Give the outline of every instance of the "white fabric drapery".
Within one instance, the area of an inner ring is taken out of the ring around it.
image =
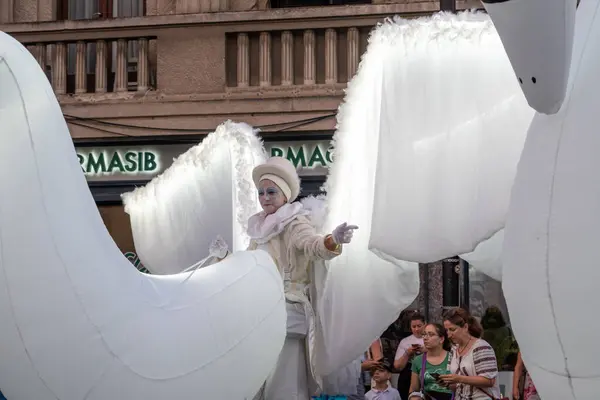
[[[512,184],[528,127],[533,115],[522,93],[502,44],[488,16],[482,13],[463,12],[457,15],[443,13],[427,18],[390,22],[380,28],[381,32],[371,39],[372,50],[380,52],[381,78],[375,91],[380,91],[378,113],[368,131],[379,130],[375,188],[370,247],[380,255],[418,262],[430,262],[472,251],[479,244],[504,226]]]

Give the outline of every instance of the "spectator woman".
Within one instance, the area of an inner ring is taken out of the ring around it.
[[[445,328],[439,324],[430,323],[426,325],[423,336],[424,342],[425,353],[416,357],[412,363],[412,373],[409,400],[425,399],[448,400],[452,399],[452,392],[446,387],[439,382],[439,376],[449,374],[450,342]]]
[[[466,310],[459,308],[453,308],[444,317],[444,326],[448,332],[448,336],[454,345],[451,351],[450,374],[443,375],[439,378],[455,392],[454,400],[483,400],[498,399],[501,395],[497,381],[498,375],[497,362],[493,348],[485,340],[481,339],[483,329],[474,317]]]

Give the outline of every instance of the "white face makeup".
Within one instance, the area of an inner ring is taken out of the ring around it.
[[[279,187],[273,182],[270,180],[266,179],[259,182],[258,192],[260,204],[263,209],[267,214],[271,214],[275,212],[288,201],[285,196]]]

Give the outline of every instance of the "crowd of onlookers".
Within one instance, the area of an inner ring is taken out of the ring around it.
[[[347,396],[350,400],[478,400],[501,399],[509,393],[501,393],[499,383],[499,371],[514,371],[511,394],[514,400],[539,400],[540,398],[520,356],[517,343],[500,310],[496,307],[489,307],[480,321],[463,308],[453,308],[445,311],[441,323],[428,323],[421,313],[411,310],[403,311],[397,321],[391,326],[372,344],[363,357],[359,394]]]

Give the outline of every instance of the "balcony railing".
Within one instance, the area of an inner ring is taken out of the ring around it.
[[[340,28],[333,27],[314,29],[231,33],[227,38],[227,87],[240,89],[251,87],[267,88],[274,87],[309,86],[322,84],[331,85],[348,82],[357,71],[360,58],[366,47],[367,38],[372,26],[353,26]]]
[[[355,74],[370,31],[377,23],[392,15],[417,16],[439,11],[439,2],[405,1],[400,4],[378,4],[334,7],[316,8],[176,15],[128,18],[109,20],[67,21],[0,25],[0,29],[12,35],[26,45],[47,73],[57,95],[84,95],[90,93],[106,98],[109,91],[117,95],[135,92],[145,93],[152,88],[169,95],[192,95],[199,98],[249,97],[287,91],[291,96],[300,91],[341,89]]]
[[[145,92],[150,89],[149,44],[153,37],[143,37],[134,39],[61,41],[56,43],[41,43],[26,46],[37,60],[41,68],[45,71],[57,95],[94,93],[101,94],[109,92],[123,92],[132,91]]]

